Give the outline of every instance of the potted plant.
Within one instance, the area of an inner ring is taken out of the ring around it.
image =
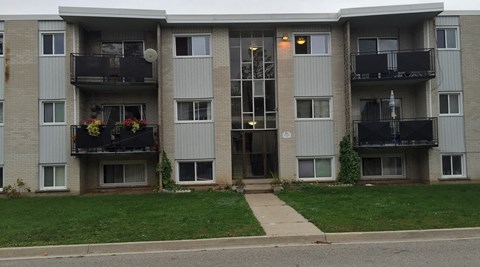
[[[102,121],[98,119],[90,119],[82,122],[81,123],[84,127],[85,125],[89,135],[94,137],[98,137],[100,134],[100,130],[103,125],[103,121]]]
[[[142,119],[130,118],[124,120],[123,125],[133,133],[135,133],[139,130],[145,128],[146,124],[147,124],[146,120]]]
[[[238,193],[242,193],[243,194],[244,192],[245,184],[243,180],[243,176],[235,176],[234,180],[236,181],[236,190]]]
[[[282,183],[280,179],[276,174],[271,172],[272,179],[271,183],[273,191],[276,193],[282,191],[283,188]]]
[[[77,127],[75,132],[72,138],[76,148],[99,148],[104,149],[108,147],[111,143],[111,129],[104,125],[103,121],[96,119],[90,119],[80,122],[80,127]]]

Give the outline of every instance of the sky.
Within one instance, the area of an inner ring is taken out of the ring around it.
[[[0,14],[4,15],[13,14],[58,14],[58,6],[96,7],[117,8],[146,9],[153,9],[166,10],[168,14],[240,14],[263,13],[336,13],[342,8],[394,5],[405,5],[417,3],[428,3],[443,2],[440,0],[127,0],[19,0],[0,0]],[[444,10],[480,10],[480,0],[444,0]]]

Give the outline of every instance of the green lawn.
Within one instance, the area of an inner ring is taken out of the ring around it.
[[[102,196],[56,197],[44,197],[13,199],[0,199],[0,247],[92,243],[163,240],[195,239],[204,238],[264,235],[263,230],[253,215],[242,195],[234,193],[208,192],[197,192],[185,194],[161,194]]]
[[[310,187],[296,191],[288,191],[280,193],[279,197],[298,211],[307,219],[325,232],[377,231],[448,228],[465,227],[480,227],[480,185],[470,184],[468,185],[419,185],[397,186],[378,186],[368,187],[364,186],[344,187]]]

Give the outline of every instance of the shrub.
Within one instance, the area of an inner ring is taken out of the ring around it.
[[[349,184],[355,184],[359,180],[360,176],[360,158],[357,152],[353,148],[350,139],[350,135],[346,135],[340,143],[340,159],[339,157],[340,165],[340,172],[338,177],[338,181],[342,183]]]
[[[162,157],[161,161],[159,165],[157,165],[157,172],[159,172],[162,178],[162,183],[163,189],[168,190],[175,191],[179,189],[179,186],[173,181],[171,176],[172,174],[172,168],[171,163],[165,151],[162,152]]]
[[[23,180],[24,179],[17,179],[16,183],[13,185],[7,185],[3,188],[3,192],[5,193],[8,198],[18,198],[21,196],[21,192],[22,190],[26,192],[31,192],[30,188],[26,186]]]

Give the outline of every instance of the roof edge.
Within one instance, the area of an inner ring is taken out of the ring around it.
[[[166,10],[157,10],[135,9],[103,8],[81,7],[59,6],[59,16],[64,17],[74,16],[81,17],[98,17],[121,18],[128,18],[151,19],[166,19]]]
[[[338,18],[340,19],[344,18],[359,17],[367,16],[390,15],[397,14],[414,13],[437,12],[444,12],[444,5],[441,1],[436,3],[415,4],[405,5],[377,6],[369,7],[352,8],[342,9],[338,12]]]
[[[10,20],[14,21],[15,20],[37,20],[41,21],[42,20],[47,21],[52,20],[59,20],[63,21],[63,18],[58,15],[50,15],[34,14],[28,15],[0,15],[0,21],[5,21]]]

